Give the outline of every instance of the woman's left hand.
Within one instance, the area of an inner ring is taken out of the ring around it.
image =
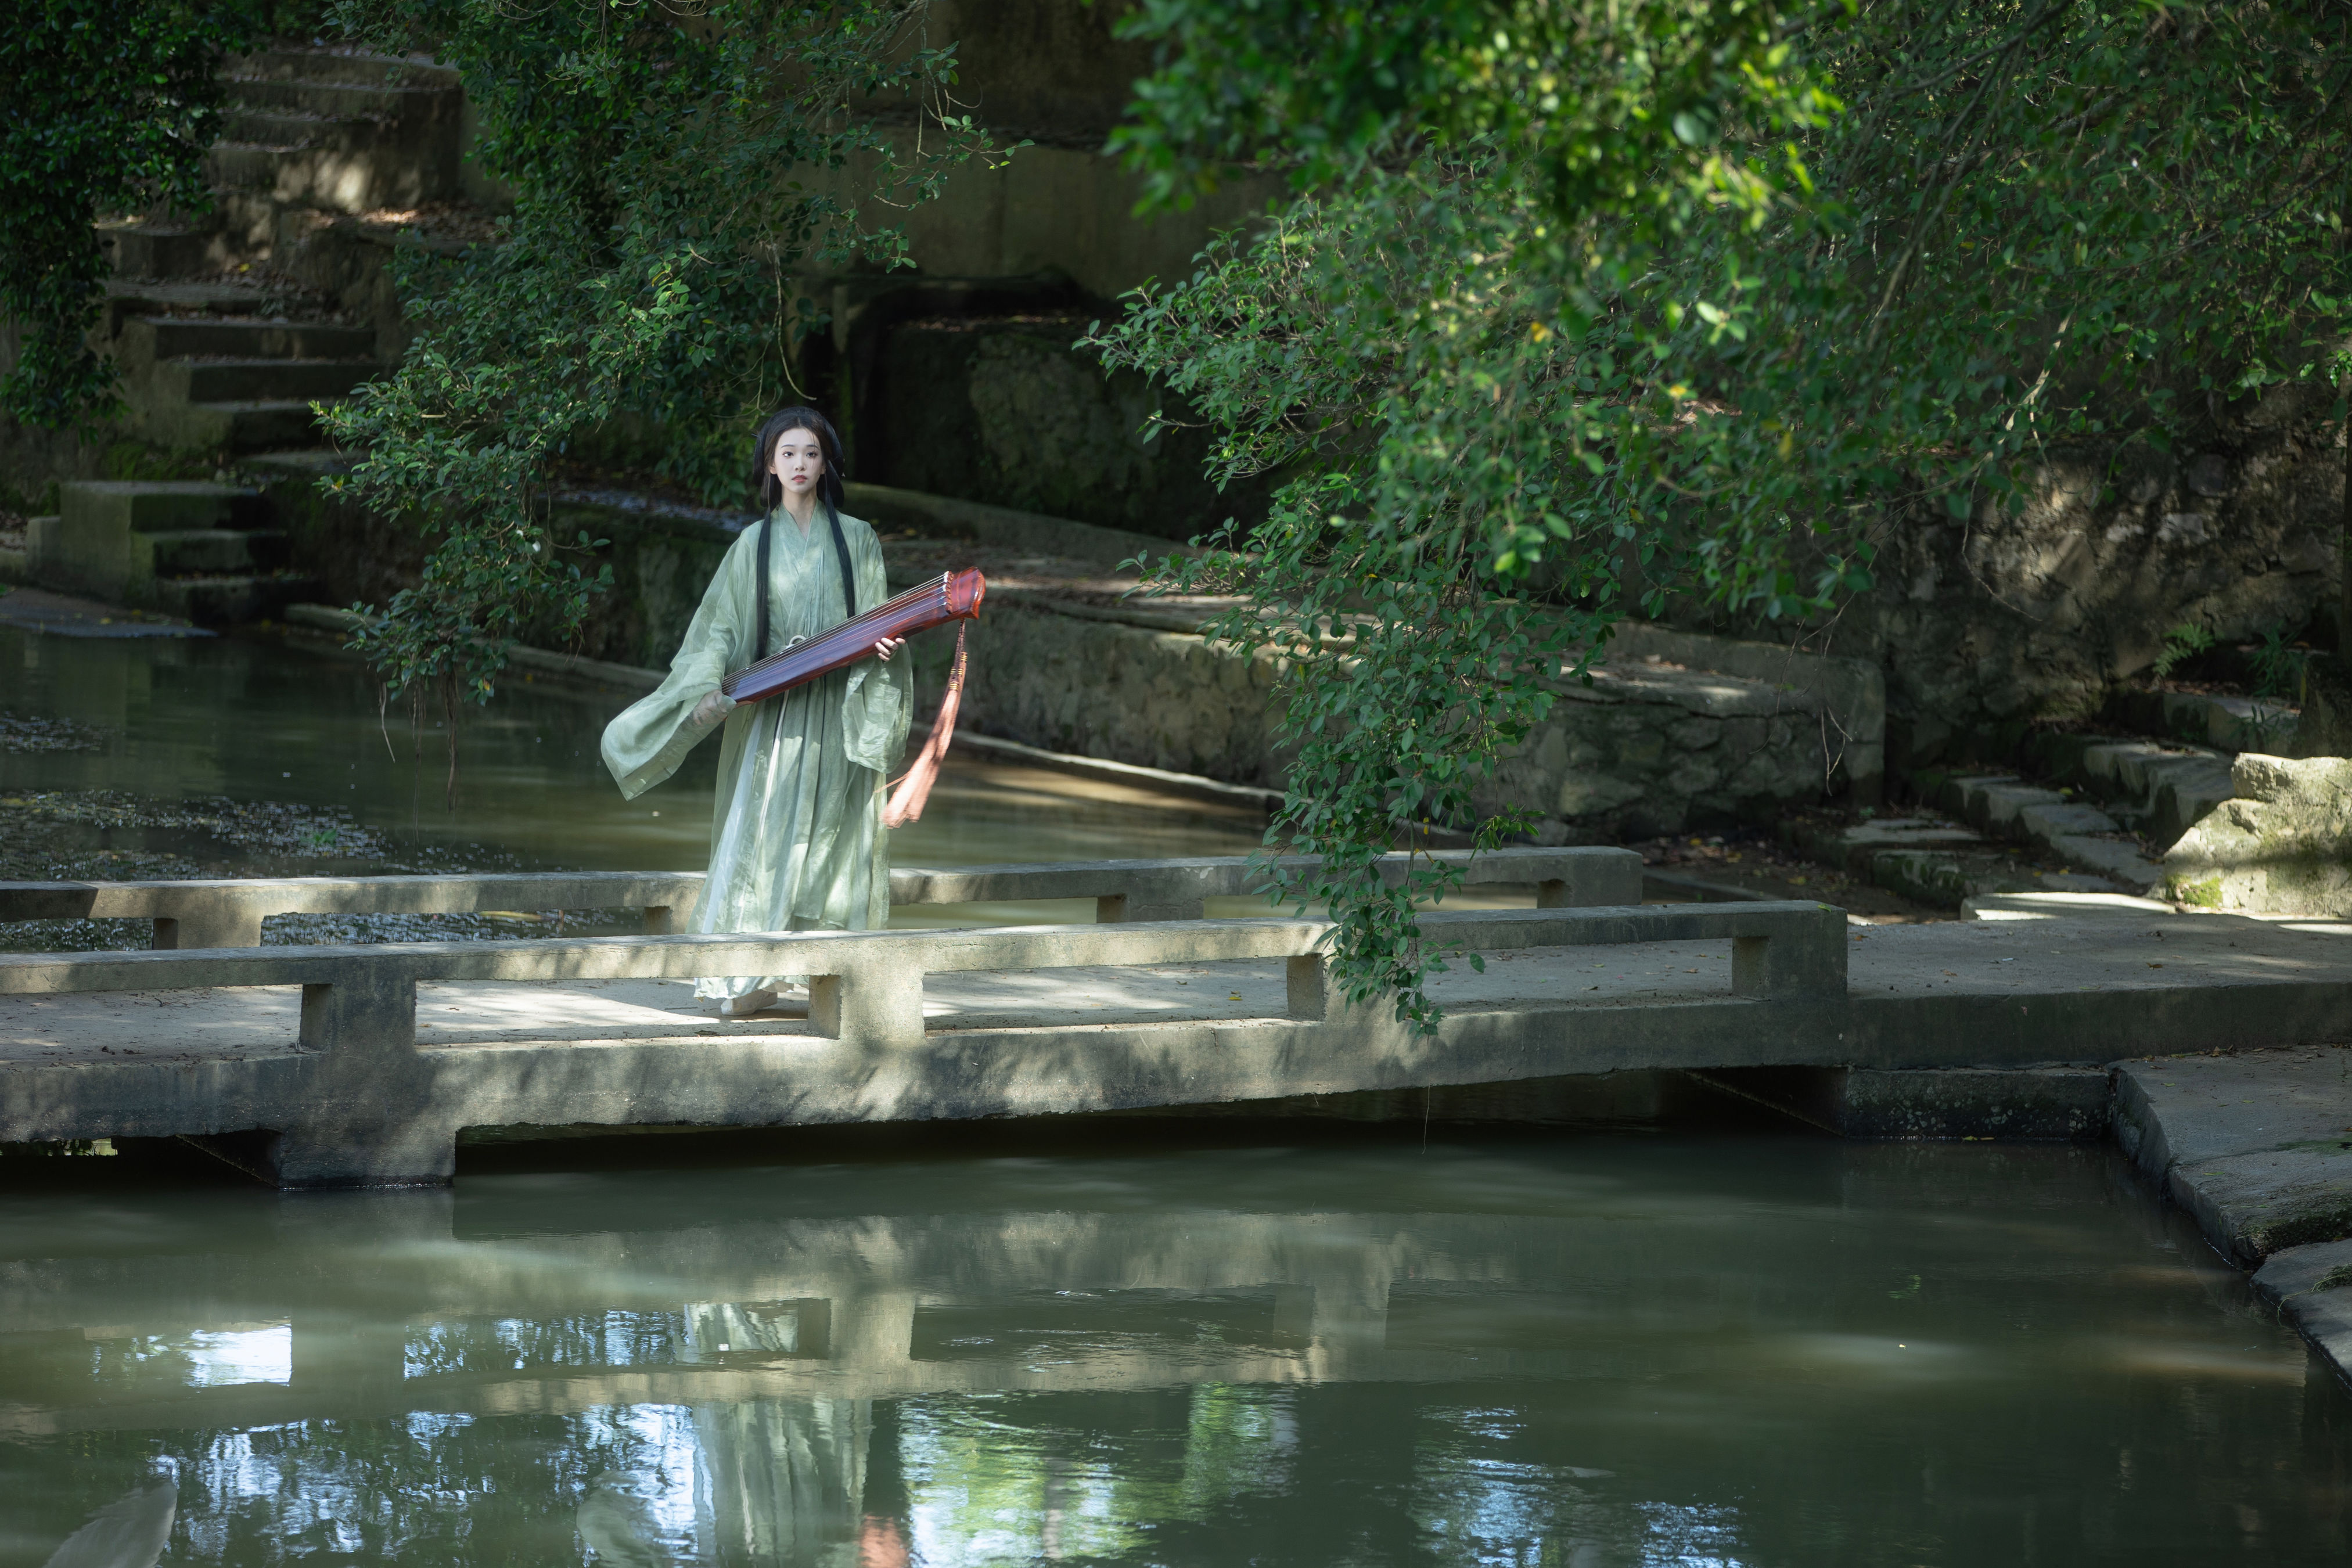
[[[875,655],[880,659],[887,661],[896,650],[905,646],[905,638],[883,638],[874,645]]]

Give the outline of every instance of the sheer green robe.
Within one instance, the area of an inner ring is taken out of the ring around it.
[[[887,834],[881,826],[882,784],[903,748],[911,715],[911,689],[903,667],[869,658],[784,694],[738,707],[719,725],[697,725],[693,709],[729,673],[753,661],[757,525],[739,537],[714,576],[662,686],[612,721],[603,737],[601,754],[627,799],[668,778],[712,728],[723,728],[708,880],[689,926],[697,933],[881,929],[888,919]],[[781,508],[771,519],[770,653],[781,651],[793,636],[815,636],[847,618],[832,531],[820,510],[805,531]],[[888,597],[880,546],[866,522],[840,519],[862,607],[871,609]],[[768,975],[705,978],[697,984],[698,997],[730,997],[801,978]]]

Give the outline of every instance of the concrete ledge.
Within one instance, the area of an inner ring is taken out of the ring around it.
[[[959,731],[952,743],[967,752],[1003,763],[1037,767],[1222,805],[1234,805],[1272,815],[1285,798],[1282,791],[1256,785],[1233,784],[1199,775],[1087,756],[1048,751],[1000,737]]]
[[[2276,1307],[2282,1318],[2298,1330],[2347,1384],[2352,1384],[2352,1239],[2286,1248],[2272,1256],[2255,1274],[2252,1282],[2258,1297]]]
[[[1043,556],[1059,556],[1097,561],[1112,567],[1129,558],[1200,554],[1194,547],[1168,539],[944,496],[853,481],[844,485],[848,512],[873,522],[909,524],[970,535],[979,542],[998,548],[1026,551]]]
[[[244,949],[0,955],[0,995],[45,995],[94,992],[353,984],[366,977],[412,984],[425,981],[561,981],[787,972],[874,981],[931,973],[1317,957],[1333,928],[1323,921],[1243,919],[905,932],[829,931],[375,944]],[[1705,941],[1734,943],[1734,994],[1843,994],[1846,951],[1843,911],[1817,903],[1788,902],[1428,913],[1420,920],[1432,937],[1459,939],[1482,950]]]
[[[34,883],[0,883],[0,921],[107,918],[154,920],[157,948],[257,948],[265,918],[291,913],[463,913],[494,910],[643,909],[650,933],[679,931],[699,898],[704,873],[586,872],[488,875]],[[1016,864],[933,870],[900,867],[890,873],[891,902],[901,906],[1095,897],[1098,921],[1202,919],[1206,898],[1246,896],[1257,890],[1264,874],[1249,856],[1156,860]],[[1637,904],[1643,881],[1639,855],[1611,847],[1436,852],[1429,857],[1459,866],[1465,884],[1535,884],[1538,908]],[[1402,880],[1410,858],[1399,852],[1381,867],[1391,885]],[[1297,874],[1315,862],[1288,856],[1272,862],[1282,872]]]
[[[2252,1267],[2275,1251],[2352,1236],[2352,1048],[2323,1047],[2124,1061],[2116,1071],[2116,1128],[2119,1142],[2139,1169],[2195,1216],[2215,1247],[2243,1266]],[[2352,1032],[2346,1015],[2338,1015],[2337,1033]]]

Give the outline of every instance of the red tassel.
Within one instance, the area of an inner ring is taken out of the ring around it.
[[[964,625],[958,626],[958,643],[948,682],[929,739],[905,774],[894,784],[882,817],[884,828],[895,828],[919,819],[952,736],[967,668]]]

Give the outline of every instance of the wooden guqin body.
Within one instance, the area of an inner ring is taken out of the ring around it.
[[[901,638],[950,621],[976,617],[985,591],[985,578],[976,568],[941,574],[815,637],[798,640],[780,652],[724,678],[719,689],[739,702],[757,700],[792,689],[872,655],[875,643],[885,638]]]

